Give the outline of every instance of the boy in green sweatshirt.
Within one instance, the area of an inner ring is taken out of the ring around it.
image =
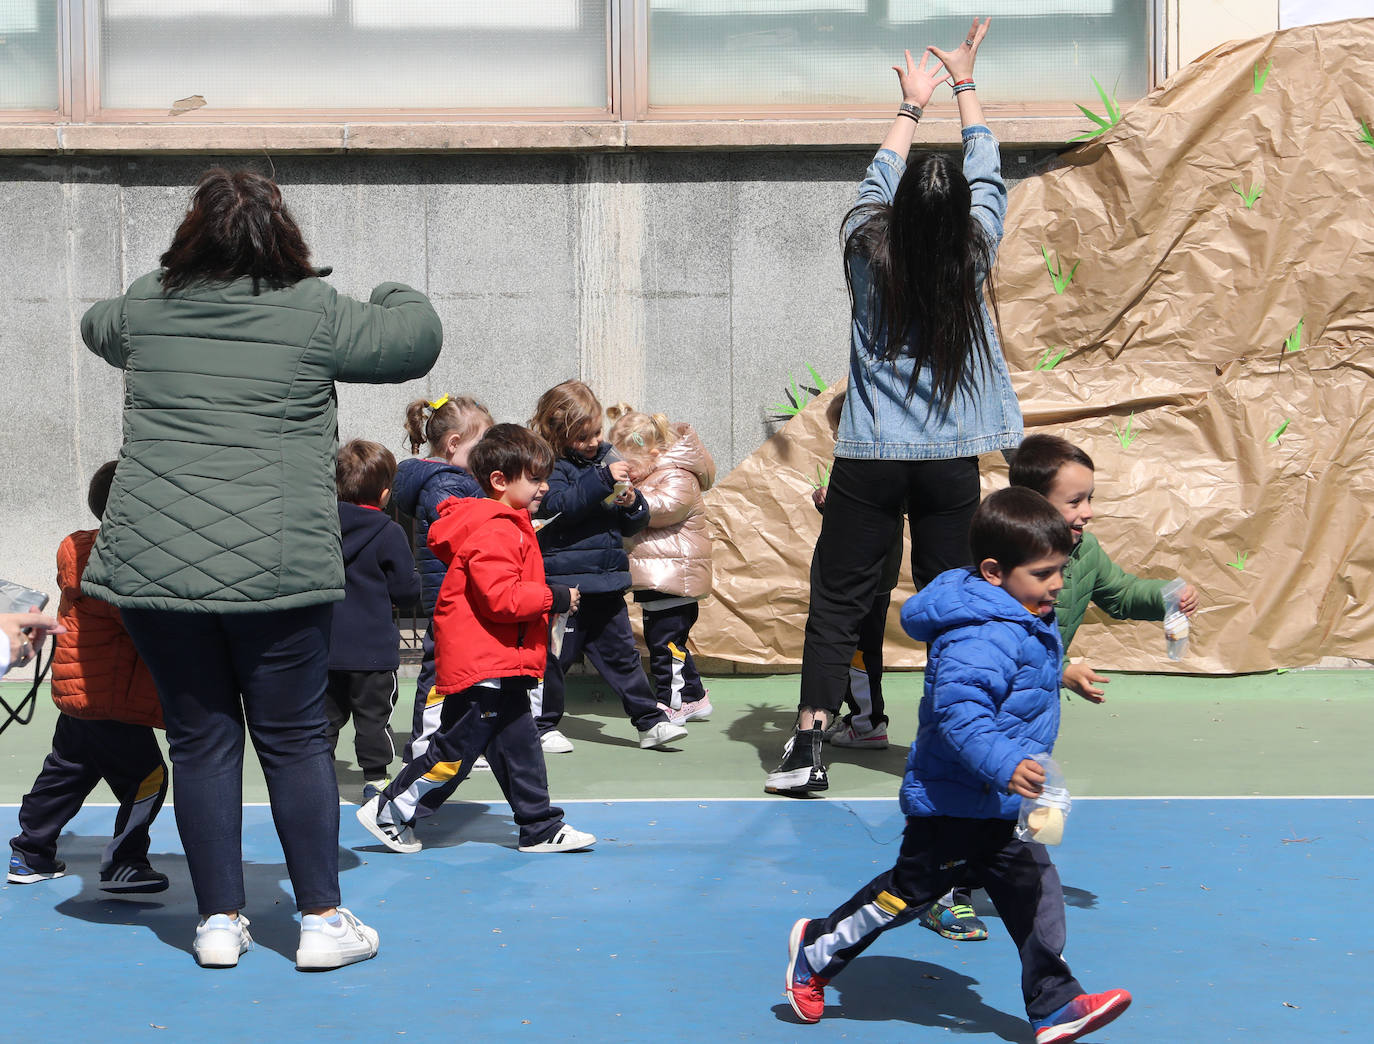
[[[1167,581],[1138,578],[1114,564],[1094,536],[1085,532],[1085,526],[1094,516],[1092,504],[1095,477],[1093,461],[1083,450],[1057,435],[1036,434],[1026,437],[1010,460],[1010,485],[1026,487],[1044,496],[1058,510],[1072,531],[1075,546],[1063,571],[1063,588],[1058,596],[1055,613],[1065,655],[1060,684],[1092,703],[1104,702],[1104,691],[1098,687],[1110,680],[1085,663],[1069,663],[1067,657],[1070,644],[1091,602],[1116,619],[1163,620],[1165,613],[1161,591]],[[943,937],[958,941],[980,941],[987,938],[987,928],[972,908],[971,888],[961,885],[921,913],[920,923]],[[1190,618],[1197,609],[1198,593],[1190,583],[1180,592],[1180,609]]]

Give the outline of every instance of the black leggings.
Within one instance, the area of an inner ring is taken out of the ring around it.
[[[885,558],[901,527],[904,508],[910,519],[913,579],[920,588],[944,571],[969,564],[968,528],[980,497],[978,463],[976,456],[943,460],[915,461],[836,459],[831,473],[821,532],[813,554],[810,601],[803,656],[800,707],[838,713],[844,700],[849,668],[858,644],[861,626],[878,596]]]

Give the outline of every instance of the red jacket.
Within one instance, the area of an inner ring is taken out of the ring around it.
[[[490,499],[450,497],[438,506],[439,516],[429,529],[428,547],[447,567],[433,615],[438,692],[455,694],[484,679],[521,676],[542,677],[545,667],[548,613],[554,598],[546,583],[542,555],[528,514]]]
[[[54,701],[62,712],[77,718],[115,720],[131,724],[164,727],[159,698],[151,675],[140,658],[115,606],[82,593],[80,584],[98,529],[72,532],[60,545],[57,557],[60,598],[58,618],[68,632],[57,635],[51,675],[51,690]]]

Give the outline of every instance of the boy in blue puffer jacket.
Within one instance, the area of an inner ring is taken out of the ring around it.
[[[944,572],[902,607],[902,627],[929,647],[917,736],[909,754],[900,800],[907,821],[897,862],[825,918],[797,920],[790,933],[786,993],[793,1010],[806,1022],[818,1022],[824,1009],[824,986],[885,930],[909,922],[954,884],[971,875],[986,888],[1021,956],[1023,998],[1038,1044],[1073,1041],[1118,1017],[1132,1000],[1124,989],[1086,995],[1061,956],[1065,940],[1064,902],[1059,877],[1043,844],[1018,840],[1014,834],[1021,798],[1040,794],[1045,774],[1033,756],[1052,750],[1058,731],[1061,646],[1053,610],[1073,541],[1068,526],[1050,502],[1028,489],[1010,488],[991,495],[976,510],[970,526],[970,545],[976,567]]]

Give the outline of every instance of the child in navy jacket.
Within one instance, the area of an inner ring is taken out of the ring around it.
[[[418,454],[422,445],[428,447],[427,457],[412,456],[399,464],[391,498],[396,509],[413,520],[413,546],[423,588],[421,604],[425,618],[431,617],[447,568],[428,547],[428,531],[439,515],[439,504],[452,497],[479,498],[486,494],[468,469],[470,451],[494,423],[492,416],[482,404],[470,397],[445,394],[432,401],[417,399],[407,405],[405,429],[412,454]],[[423,636],[421,665],[416,684],[411,734],[403,755],[407,763],[423,754],[439,722],[443,702],[435,687],[435,651],[432,625]]]
[[[623,539],[647,527],[650,515],[647,504],[629,479],[629,466],[602,439],[602,407],[590,388],[582,382],[571,379],[542,394],[530,426],[550,444],[557,458],[537,517],[543,524],[539,534],[548,579],[581,590],[581,602],[576,616],[567,619],[560,651],[551,639],[543,685],[530,694],[545,753],[570,753],[573,744],[557,729],[565,709],[564,675],[582,652],[621,699],[624,709],[638,731],[641,749],[660,749],[687,736],[686,727],[672,723],[655,698],[645,675],[630,626],[624,593],[632,583]]]
[[[1062,887],[1045,845],[1014,836],[1021,798],[1039,796],[1045,775],[1034,755],[1052,750],[1058,732],[1060,643],[1053,612],[1073,538],[1058,511],[1040,495],[1019,487],[993,493],[975,512],[969,535],[976,568],[946,571],[902,607],[902,624],[909,635],[930,645],[917,736],[909,755],[900,799],[907,823],[896,863],[826,917],[795,922],[790,935],[786,993],[795,1012],[806,1022],[818,1022],[824,1010],[824,987],[884,931],[910,921],[970,872],[987,890],[1021,956],[1023,1000],[1039,1044],[1076,1040],[1122,1014],[1132,999],[1124,989],[1086,995],[1062,958],[1065,924]]]
[[[352,717],[355,731],[355,754],[365,780],[364,795],[385,785],[395,750],[389,719],[396,700],[399,662],[399,634],[392,607],[409,607],[420,599],[421,584],[404,530],[380,510],[386,504],[397,466],[393,454],[378,443],[355,439],[344,445],[338,453],[336,475],[345,577],[345,599],[335,605],[332,618],[325,706],[331,750],[336,747],[341,726]]]

